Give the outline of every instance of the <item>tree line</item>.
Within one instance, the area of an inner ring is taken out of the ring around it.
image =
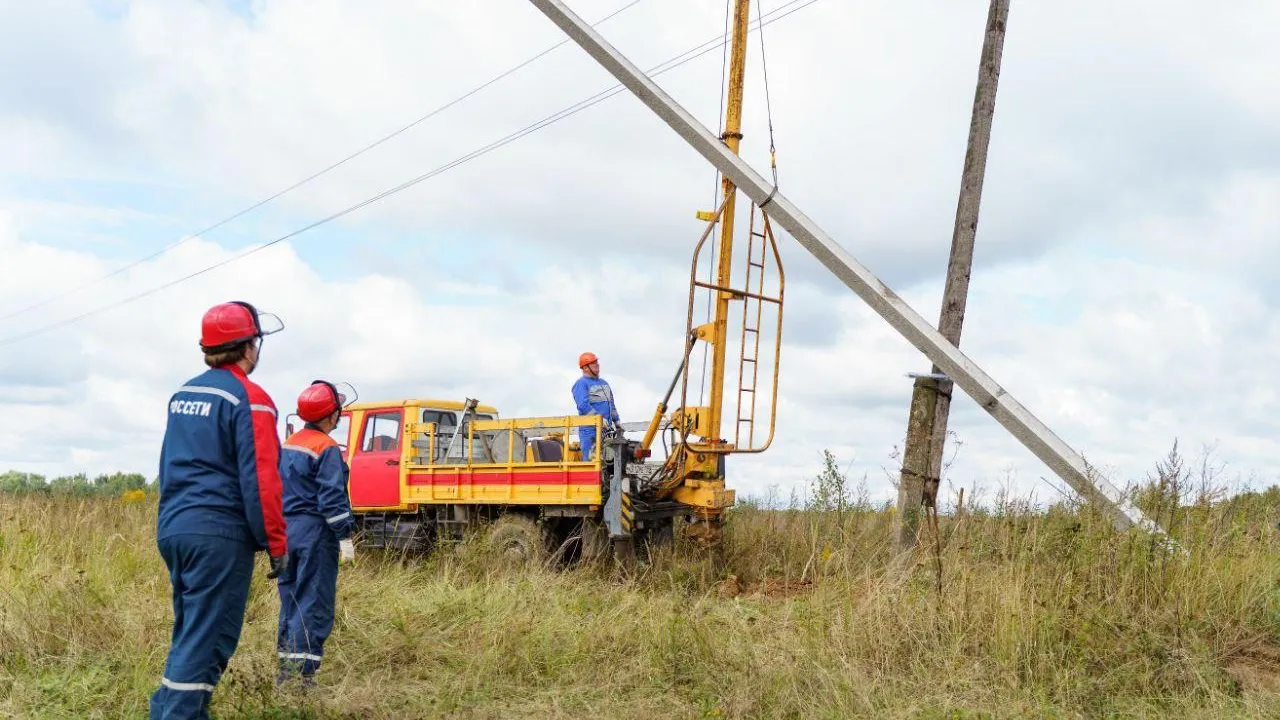
[[[150,489],[154,489],[154,484],[149,489],[147,479],[141,473],[121,473],[104,474],[91,478],[83,473],[56,477],[49,479],[40,474],[11,471],[0,474],[0,493],[13,494],[53,494],[77,496],[121,496],[127,493],[145,493]]]

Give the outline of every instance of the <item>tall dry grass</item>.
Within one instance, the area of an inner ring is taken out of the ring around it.
[[[477,541],[421,558],[366,554],[341,573],[337,624],[320,677],[324,686],[310,695],[279,694],[273,685],[276,599],[261,557],[239,650],[214,699],[216,717],[617,717],[919,718],[1280,717],[1280,538],[1275,527],[1280,488],[1229,499],[1195,496],[1157,481],[1142,496],[1146,508],[1170,527],[1188,553],[1171,555],[1140,534],[1115,534],[1104,518],[1086,508],[1065,505],[1034,512],[1006,498],[942,518],[942,594],[931,553],[896,559],[888,543],[891,513],[845,493],[781,511],[746,504],[731,515],[721,551],[710,556],[682,546],[628,577],[608,567],[508,570],[488,563]],[[155,502],[0,496],[0,717],[142,718],[169,645],[169,586],[154,541]]]

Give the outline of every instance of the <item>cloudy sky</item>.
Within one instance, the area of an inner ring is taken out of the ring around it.
[[[564,39],[531,4],[518,0],[350,3],[333,0],[0,0],[0,467],[50,474],[128,470],[154,475],[168,393],[202,368],[195,344],[202,310],[228,298],[247,299],[284,317],[287,331],[269,339],[257,378],[285,408],[312,377],[351,381],[366,399],[406,396],[479,397],[509,415],[569,413],[577,353],[595,350],[627,420],[646,420],[680,357],[691,251],[703,226],[693,214],[713,204],[714,170],[626,92],[385,199],[232,263],[117,306],[434,170],[615,84],[578,48],[570,43],[342,166],[229,223],[145,258],[284,189],[415,120]],[[1268,33],[1280,24],[1280,5],[1242,0],[1228,13],[1205,13],[1203,3],[1128,0],[1096,6],[1013,2],[962,348],[1021,402],[1120,484],[1141,479],[1177,438],[1189,455],[1210,444],[1228,483],[1275,483],[1277,379],[1269,368],[1280,339],[1276,272],[1280,267],[1280,50]],[[783,192],[928,319],[937,316],[987,6],[978,0],[903,3],[820,0],[764,28],[770,92]],[[780,236],[788,288],[776,441],[764,455],[732,460],[732,484],[748,493],[800,490],[819,468],[824,447],[883,500],[904,432],[911,373],[929,363],[788,237]],[[967,398],[957,399],[951,424],[961,443],[949,472],[954,487],[1000,487],[1052,501],[1063,483]],[[724,0],[639,0],[599,28],[642,68],[678,55],[723,32]],[[721,53],[718,48],[659,77],[659,83],[709,127],[719,126]],[[751,38],[743,157],[767,169],[767,128],[758,36]],[[628,0],[574,0],[571,7],[593,22],[629,4]]]

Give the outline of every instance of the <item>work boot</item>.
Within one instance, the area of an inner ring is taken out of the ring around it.
[[[300,677],[301,671],[300,663],[294,660],[280,659],[279,668],[276,680],[277,688],[295,681]]]

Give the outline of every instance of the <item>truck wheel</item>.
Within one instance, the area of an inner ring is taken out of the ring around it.
[[[516,566],[539,564],[546,563],[551,552],[543,531],[533,519],[517,514],[505,514],[495,521],[488,535],[488,548],[495,557],[505,564]]]
[[[594,562],[608,554],[611,548],[608,531],[604,524],[591,518],[583,518],[581,530],[580,561],[586,563]]]

